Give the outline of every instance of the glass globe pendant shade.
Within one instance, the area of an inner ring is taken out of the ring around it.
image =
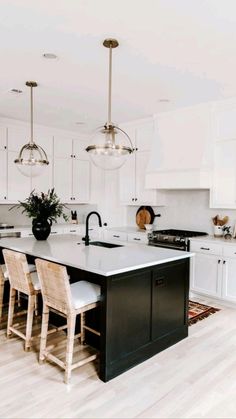
[[[86,150],[88,152],[93,163],[98,167],[105,170],[114,170],[118,169],[123,166],[129,154],[133,152],[132,144],[130,139],[128,135],[122,130],[116,126],[112,125],[106,125],[98,128],[95,132],[91,140],[91,142],[94,144],[87,147]]]
[[[28,177],[35,177],[40,175],[43,167],[46,167],[49,163],[47,156],[44,150],[39,146],[35,143],[31,143],[29,142],[22,147],[19,154],[18,158],[13,161],[17,166],[17,167],[21,174]]]
[[[49,163],[46,153],[43,149],[34,142],[33,129],[33,88],[37,87],[37,83],[34,81],[27,81],[26,84],[30,89],[30,108],[31,118],[30,131],[31,135],[30,137],[30,141],[21,148],[19,155],[14,161],[21,174],[28,177],[35,177],[40,175],[43,167],[46,167]]]

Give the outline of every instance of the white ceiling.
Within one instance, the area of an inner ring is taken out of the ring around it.
[[[0,0],[0,49],[1,53],[0,76],[0,115],[23,120],[28,120],[28,90],[23,83],[29,79],[38,81],[39,86],[35,92],[35,122],[72,130],[85,131],[106,120],[107,93],[108,50],[102,47],[102,42],[105,37],[116,37],[120,43],[120,47],[114,51],[113,104],[113,120],[117,122],[146,117],[156,112],[207,101],[236,96],[236,0],[61,0]],[[52,52],[58,55],[59,60],[44,60],[41,55],[46,52]],[[6,92],[11,88],[23,89],[23,94],[19,97]],[[160,103],[159,99],[169,99],[171,103]],[[85,122],[84,126],[75,125],[77,120]]]

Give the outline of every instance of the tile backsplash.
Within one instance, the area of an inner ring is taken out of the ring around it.
[[[155,214],[160,213],[162,217],[154,219],[155,229],[171,228],[186,229],[200,231],[205,231],[210,234],[213,234],[213,225],[212,218],[217,214],[224,216],[225,215],[229,215],[229,221],[227,225],[232,226],[232,232],[235,222],[236,224],[236,210],[220,209],[209,209],[209,190],[180,190],[176,191],[166,191],[167,199],[167,203],[165,207],[153,207]],[[135,225],[135,217],[138,207],[127,207],[127,225]]]

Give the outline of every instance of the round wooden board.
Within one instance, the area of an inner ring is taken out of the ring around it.
[[[136,222],[140,229],[145,229],[145,224],[151,224],[151,215],[149,211],[145,209],[141,209],[141,210],[137,212],[136,217]]]

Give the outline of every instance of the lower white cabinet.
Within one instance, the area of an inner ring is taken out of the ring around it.
[[[138,233],[128,233],[128,242],[132,242],[138,244],[146,244],[148,243],[148,239],[147,234],[143,233],[136,232]]]
[[[191,291],[201,294],[218,298],[229,302],[236,303],[236,247],[229,244],[222,244],[222,245],[211,243],[195,241],[191,241],[191,250],[196,252],[195,256],[192,260],[191,265]]]
[[[210,295],[214,297],[220,297],[221,293],[221,286],[222,264],[222,260],[218,256],[196,253],[195,257],[192,262],[193,264],[193,272],[191,288],[192,290],[203,294]]]
[[[116,231],[112,231],[106,230],[105,233],[105,239],[108,240],[125,241],[127,241],[127,234],[126,232]]]

